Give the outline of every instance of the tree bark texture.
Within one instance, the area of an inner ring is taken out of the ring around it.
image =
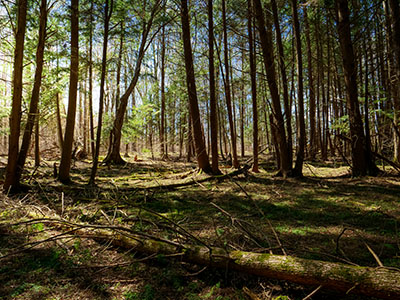
[[[79,42],[78,44],[79,36],[79,0],[71,0],[71,55],[70,72],[69,95],[67,118],[61,159],[58,178],[63,183],[70,183],[70,173],[74,132],[76,111],[77,91],[77,87],[79,76]]]
[[[295,37],[296,50],[297,70],[297,90],[298,112],[298,146],[296,158],[295,166],[293,170],[293,175],[301,177],[303,175],[302,172],[303,165],[306,140],[304,113],[303,85],[303,70],[302,53],[302,49],[300,31],[300,24],[298,16],[297,6],[297,0],[292,0],[292,11],[294,27]]]
[[[213,9],[213,0],[208,0],[208,29],[209,37],[208,35],[209,49],[209,74],[210,96],[210,116],[211,138],[211,145],[212,167],[212,172],[215,174],[219,174],[220,172],[218,164],[218,127],[217,104],[215,82],[214,52],[214,32]]]
[[[231,143],[232,147],[231,147],[233,162],[233,168],[239,168],[239,163],[237,155],[236,133],[235,128],[233,117],[232,98],[230,82],[229,59],[227,30],[226,17],[226,5],[225,0],[222,0],[222,7],[223,29],[224,53],[225,77],[225,97],[227,105],[228,118],[230,131],[231,135]]]
[[[130,249],[151,255],[152,254],[173,255],[181,261],[225,269],[229,269],[268,278],[283,280],[305,285],[317,286],[321,285],[323,289],[329,289],[346,293],[359,294],[387,299],[400,299],[400,273],[395,269],[364,267],[348,265],[341,263],[307,259],[289,256],[276,255],[264,253],[255,253],[236,250],[230,251],[220,248],[181,244],[173,241],[148,239],[132,234],[124,228],[118,228],[113,231],[101,228],[87,229],[76,229],[75,234],[82,235],[88,237],[92,235],[94,239],[109,240],[115,246]]]
[[[39,135],[39,120],[38,109],[40,89],[41,88],[43,64],[45,42],[46,38],[47,14],[47,0],[42,0],[40,8],[40,16],[39,33],[38,44],[36,52],[36,65],[35,76],[27,121],[24,131],[23,137],[20,150],[18,154],[18,159],[16,173],[16,180],[15,184],[19,185],[31,142],[31,138],[34,125],[36,128],[35,151],[35,162],[38,162],[38,149],[39,143],[38,139]]]
[[[101,134],[103,118],[104,102],[104,90],[106,73],[107,61],[107,51],[109,31],[109,24],[113,9],[113,0],[109,4],[109,0],[105,0],[104,17],[104,27],[103,42],[102,63],[100,83],[99,107],[98,120],[98,124],[96,136],[96,145],[95,150],[89,183],[90,184],[94,184],[97,171],[99,154],[100,150]],[[119,88],[119,82],[118,84],[118,90]]]
[[[279,148],[280,161],[279,170],[283,177],[290,175],[292,169],[290,155],[287,142],[284,123],[276,77],[273,45],[272,40],[272,34],[269,30],[267,31],[265,26],[265,22],[262,5],[260,0],[254,0],[255,15],[258,25],[264,62],[272,103],[273,114],[276,121],[277,144]]]
[[[253,165],[252,172],[259,172],[258,165],[258,149],[259,145],[258,140],[258,119],[257,96],[256,73],[256,65],[255,60],[254,49],[255,45],[253,41],[254,39],[253,26],[252,28],[253,22],[253,8],[252,1],[248,0],[248,22],[249,50],[250,73],[251,81],[252,108],[253,110]]]
[[[21,107],[23,87],[23,67],[24,45],[24,41],[26,29],[27,0],[19,0],[17,3],[18,12],[17,21],[17,30],[15,34],[16,42],[14,53],[13,80],[12,85],[13,83],[12,107],[9,125],[10,127],[9,145],[8,152],[8,160],[4,185],[4,191],[8,192],[10,188],[17,184],[17,176],[16,178],[18,155],[21,118]]]
[[[104,163],[124,164],[125,162],[122,158],[120,154],[120,148],[122,132],[122,128],[129,97],[135,88],[139,78],[141,66],[147,48],[146,46],[149,33],[152,26],[153,20],[155,15],[158,10],[159,6],[158,0],[154,5],[153,9],[148,21],[144,25],[140,44],[133,77],[128,88],[119,100],[119,103],[110,136],[110,145],[109,150],[107,156],[104,160]]]
[[[343,63],[345,82],[347,93],[346,98],[349,117],[351,138],[352,176],[376,175],[377,171],[377,168],[371,158],[367,154],[367,145],[362,122],[358,100],[357,83],[357,74],[355,64],[355,59],[350,30],[350,24],[348,2],[347,0],[336,0],[337,26]]]
[[[198,167],[207,173],[211,172],[211,168],[208,155],[206,151],[204,137],[201,125],[195,80],[193,60],[190,31],[189,12],[187,4],[187,0],[181,0],[181,5],[182,36],[183,40],[186,75],[186,79],[189,101],[189,108],[192,122],[193,134],[195,145],[195,150],[197,158]]]

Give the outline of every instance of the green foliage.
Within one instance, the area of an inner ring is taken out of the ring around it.
[[[156,293],[152,285],[148,284],[147,284],[141,292],[127,291],[129,292],[124,293],[125,300],[153,300],[156,294]]]

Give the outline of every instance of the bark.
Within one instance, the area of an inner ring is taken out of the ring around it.
[[[304,112],[303,85],[303,73],[302,52],[300,30],[300,25],[298,17],[297,6],[297,0],[292,0],[292,10],[294,27],[296,48],[297,72],[297,89],[298,111],[298,123],[299,127],[298,144],[297,154],[293,175],[301,177],[304,159],[304,155],[306,140]]]
[[[93,239],[108,240],[115,246],[130,249],[151,255],[156,254],[178,256],[180,261],[220,268],[233,270],[243,273],[251,274],[263,277],[288,281],[304,285],[321,286],[325,289],[329,289],[345,293],[358,294],[386,299],[395,299],[400,297],[400,273],[396,270],[384,268],[377,268],[354,266],[341,263],[299,258],[298,257],[248,252],[238,250],[230,251],[220,248],[183,244],[163,239],[145,239],[132,233],[127,228],[114,226],[114,230],[100,228],[94,224],[93,229],[77,229],[74,234],[89,237],[93,235]],[[49,221],[59,225],[53,221]]]
[[[93,1],[95,0],[91,0],[90,13],[89,39],[89,94],[89,114],[90,136],[90,141],[92,157],[94,160],[95,146],[94,126],[93,113],[93,63],[92,59],[93,51],[93,14],[94,16],[93,7]]]
[[[287,145],[289,154],[289,158],[288,156],[290,166],[292,166],[292,132],[291,117],[292,119],[291,106],[289,102],[288,85],[287,75],[286,70],[284,58],[285,58],[281,32],[277,5],[276,0],[271,0],[271,6],[273,14],[273,17],[276,34],[276,40],[278,48],[279,60],[279,67],[281,75],[282,84],[283,100],[285,115],[287,139]]]
[[[376,175],[378,170],[370,155],[368,155],[367,144],[363,129],[363,125],[359,108],[357,86],[357,78],[355,64],[355,60],[352,41],[351,39],[348,0],[336,0],[337,25],[339,36],[340,47],[342,56],[346,87],[347,93],[346,98],[349,116],[351,140],[352,141],[351,146],[352,164],[352,176]]]
[[[212,166],[212,170],[213,174],[219,174],[220,172],[218,164],[218,127],[217,104],[215,84],[215,78],[214,55],[214,33],[213,10],[213,0],[208,0],[208,27],[209,57],[209,73],[210,95],[210,112],[211,146]]]
[[[74,133],[76,110],[77,90],[79,66],[79,47],[78,43],[79,37],[79,0],[71,0],[71,58],[70,73],[69,94],[68,111],[63,146],[58,179],[63,183],[70,183],[70,173]]]
[[[35,158],[35,167],[39,167],[40,165],[40,136],[39,123],[39,119],[40,113],[38,109],[37,116],[35,119]]]
[[[398,134],[400,131],[400,90],[398,85],[400,81],[400,20],[399,22],[400,9],[398,0],[389,0],[390,14],[391,32],[390,37],[390,43],[393,49],[393,54],[389,54],[392,58],[393,63],[394,67],[391,75],[393,100],[394,108],[394,126],[397,126],[394,130],[394,159],[396,162],[400,162],[400,135]]]
[[[103,114],[104,104],[104,89],[106,72],[107,62],[107,51],[109,31],[109,22],[112,14],[113,8],[113,0],[111,0],[110,4],[108,0],[105,1],[104,22],[103,47],[102,58],[102,63],[100,85],[99,105],[98,122],[96,138],[96,145],[95,150],[89,183],[89,184],[93,185],[95,183],[95,179],[97,171],[99,154],[100,150],[101,135]],[[117,87],[119,90],[119,82]]]
[[[63,143],[63,139],[62,130],[63,132],[62,126],[61,115],[60,100],[60,96],[59,92],[57,92],[56,97],[56,109],[57,127],[57,133],[60,150],[62,151]]]
[[[21,107],[23,88],[23,67],[24,45],[24,41],[26,28],[27,0],[17,0],[18,15],[16,37],[15,35],[16,41],[14,53],[13,79],[12,83],[13,89],[11,114],[9,123],[10,129],[8,156],[8,160],[5,179],[3,188],[6,193],[13,187],[18,184],[17,177],[17,165],[19,146],[19,141],[21,121]]]
[[[47,13],[47,0],[42,0],[40,8],[40,16],[39,33],[38,44],[36,52],[36,65],[35,76],[27,121],[24,131],[20,150],[18,154],[18,157],[16,173],[16,180],[13,187],[17,188],[20,183],[20,181],[24,167],[31,142],[31,138],[34,126],[36,127],[35,150],[35,166],[39,163],[40,159],[38,159],[39,151],[38,147],[40,142],[38,141],[39,135],[39,128],[38,124],[39,112],[38,108],[40,88],[41,88],[43,64],[44,51],[46,35]]]
[[[166,159],[167,157],[165,149],[166,149],[165,140],[165,126],[166,122],[165,117],[165,27],[164,25],[162,29],[161,48],[161,108],[160,115],[161,113],[160,136],[161,158]]]
[[[198,165],[200,169],[207,173],[212,172],[208,155],[206,151],[204,137],[201,125],[195,80],[193,58],[191,44],[190,32],[189,13],[187,4],[187,0],[182,0],[181,5],[182,36],[183,40],[186,75],[186,79],[189,102],[189,109],[191,117],[193,130],[193,135]]]
[[[307,6],[303,6],[304,17],[305,29],[307,48],[307,60],[309,88],[309,126],[310,130],[309,137],[309,156],[312,161],[315,157],[316,153],[316,106],[315,91],[313,75],[312,60],[312,54],[310,34],[310,28],[308,20],[307,10]]]
[[[272,34],[270,30],[266,31],[265,22],[262,5],[260,0],[254,0],[255,16],[257,20],[261,43],[264,62],[272,103],[273,114],[276,121],[277,143],[279,147],[280,162],[279,167],[279,173],[281,173],[283,177],[290,175],[292,169],[290,155],[285,132],[284,121],[281,108],[280,100],[276,78],[275,65],[273,53]]]
[[[122,128],[129,97],[133,91],[136,85],[139,78],[141,66],[147,47],[146,45],[149,33],[152,26],[153,20],[155,15],[158,10],[159,6],[159,2],[157,1],[153,8],[152,12],[148,21],[144,25],[140,44],[133,77],[128,88],[119,100],[118,106],[115,118],[112,129],[110,135],[110,145],[109,150],[107,156],[104,160],[104,163],[111,164],[111,163],[118,164],[124,164],[125,162],[122,158],[120,154],[120,148],[122,132]]]
[[[258,139],[258,118],[257,97],[256,72],[256,68],[254,50],[255,45],[253,41],[253,37],[254,37],[252,25],[253,21],[252,14],[253,16],[253,8],[252,1],[248,0],[248,24],[249,50],[250,73],[251,81],[252,107],[253,109],[253,165],[252,172],[259,172],[258,165],[258,146],[259,148]]]
[[[224,50],[224,54],[225,76],[225,95],[227,106],[228,118],[231,135],[231,143],[232,147],[231,147],[233,162],[233,168],[239,168],[239,162],[237,156],[237,152],[236,135],[233,117],[232,106],[232,98],[230,83],[230,78],[228,50],[227,26],[226,21],[226,7],[225,0],[222,0],[222,8],[223,28]]]

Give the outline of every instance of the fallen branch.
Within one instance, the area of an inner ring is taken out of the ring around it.
[[[225,268],[259,276],[289,281],[305,285],[312,285],[344,292],[361,294],[388,299],[400,299],[400,272],[386,268],[357,267],[345,264],[278,255],[256,253],[240,251],[229,251],[225,249],[183,244],[178,243],[174,241],[156,240],[137,235],[125,230],[120,226],[107,226],[75,224],[74,235],[89,237],[98,240],[108,240],[115,246],[142,252],[148,255],[159,254],[166,256],[179,256],[179,260],[191,263],[214,267]],[[66,230],[71,230],[72,223],[67,221]],[[59,224],[65,224],[65,220],[59,220]],[[53,225],[58,220],[52,220]]]

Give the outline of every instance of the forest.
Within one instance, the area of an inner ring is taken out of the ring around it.
[[[189,300],[400,299],[400,75],[400,2],[396,0],[6,0],[0,0],[0,219],[0,299],[184,299]]]

